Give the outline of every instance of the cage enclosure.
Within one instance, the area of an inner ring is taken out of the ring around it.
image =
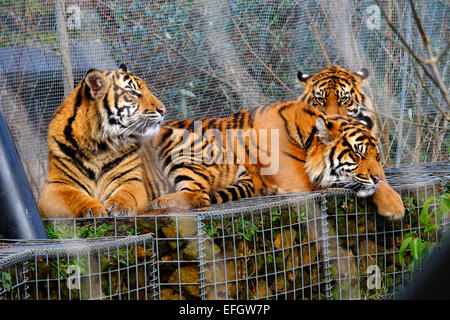
[[[409,233],[427,244],[430,250],[443,242],[448,225],[445,209],[440,203],[440,187],[450,182],[447,165],[434,163],[431,167],[410,168],[407,177],[413,177],[414,183],[405,179],[402,170],[393,169],[389,176],[395,189],[400,192],[407,205],[407,212],[403,219],[395,222],[379,216],[369,200],[358,198],[350,190],[336,189],[324,192],[278,196],[269,196],[241,200],[195,212],[147,217],[143,216],[116,218],[78,219],[44,219],[44,225],[51,238],[73,238],[119,236],[138,234],[154,233],[157,276],[157,299],[384,299],[398,297],[426,266],[426,260],[415,257],[410,249],[404,250],[402,246]],[[434,213],[432,222],[424,223],[424,211]],[[445,177],[439,177],[442,169]]]
[[[156,295],[156,281],[154,247],[154,241],[152,233],[143,236],[113,237],[105,239],[37,240],[12,240],[0,242],[0,300],[79,300],[83,299],[138,300],[154,299]]]
[[[303,91],[297,80],[297,71],[313,74],[332,63],[353,71],[366,67],[371,73],[362,90],[373,100],[380,128],[379,145],[388,181],[401,195],[406,208],[405,218],[394,222],[379,216],[369,200],[356,197],[350,190],[338,189],[300,194],[258,197],[174,215],[43,220],[49,241],[3,241],[0,246],[0,299],[383,299],[397,297],[426,266],[426,260],[446,239],[448,224],[449,156],[448,103],[436,79],[448,84],[449,5],[444,1],[414,1],[415,11],[409,1],[294,0],[278,1],[237,0],[151,1],[30,0],[20,1],[5,0],[0,5],[0,106],[7,121],[34,196],[38,199],[47,171],[47,130],[52,114],[89,68],[114,69],[122,62],[128,63],[132,73],[144,78],[151,90],[167,107],[167,120],[202,116],[227,116],[241,109],[297,98]],[[437,55],[436,73],[431,77],[419,62],[425,52]],[[68,290],[69,266],[81,272],[80,289]],[[413,47],[417,60],[405,47]],[[428,43],[422,41],[422,32],[427,33]]]

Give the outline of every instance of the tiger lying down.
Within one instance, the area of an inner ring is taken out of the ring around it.
[[[168,121],[156,137],[146,142],[141,150],[146,174],[148,178],[147,191],[151,200],[149,209],[179,208],[183,209],[196,208],[257,195],[303,192],[335,186],[351,188],[361,197],[371,197],[381,215],[396,219],[403,217],[404,209],[401,197],[385,182],[375,138],[365,125],[355,119],[344,116],[331,116],[300,101],[287,101],[238,112],[227,118],[208,118]]]

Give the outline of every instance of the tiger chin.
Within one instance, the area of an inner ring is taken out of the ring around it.
[[[118,70],[89,70],[71,93],[56,110],[50,123],[48,133],[49,165],[46,181],[40,195],[39,208],[42,217],[98,217],[140,214],[145,213],[148,198],[144,184],[142,165],[139,150],[143,140],[158,133],[165,113],[164,106],[151,92],[143,80],[128,72],[126,65],[121,64]]]

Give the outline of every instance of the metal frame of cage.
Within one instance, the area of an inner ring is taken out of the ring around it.
[[[433,177],[416,183],[400,184],[393,188],[400,193],[403,199],[412,199],[404,218],[399,221],[388,220],[376,214],[375,209],[368,199],[357,198],[353,192],[343,189],[332,189],[322,192],[253,198],[215,207],[212,210],[168,215],[87,219],[48,219],[44,221],[47,230],[63,237],[118,236],[154,232],[157,282],[156,299],[359,299],[384,299],[397,297],[408,284],[414,282],[415,274],[404,264],[398,264],[398,255],[401,242],[407,233],[416,231],[420,238],[425,234],[419,218],[424,202],[434,196],[432,207],[439,208],[436,188],[450,182],[449,175],[439,173]],[[440,229],[426,234],[427,240],[438,243],[447,229],[448,219],[444,214],[440,222],[436,222]],[[369,288],[369,282],[373,281],[372,271],[377,278],[377,286]],[[416,272],[424,270],[426,266],[420,261]]]
[[[125,300],[156,299],[156,275],[154,247],[154,236],[149,234],[138,236],[91,239],[28,240],[3,240],[0,244],[0,300]]]

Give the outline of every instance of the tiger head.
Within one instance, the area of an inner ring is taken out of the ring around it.
[[[360,87],[368,80],[369,72],[365,67],[354,73],[347,70],[336,65],[330,65],[314,75],[309,75],[298,70],[297,78],[305,89],[298,101],[306,102],[308,105],[313,106],[329,114],[346,115],[359,119],[370,129],[375,125],[371,114],[362,114],[362,109],[373,111],[373,104],[369,97],[364,94]]]
[[[311,180],[314,184],[323,188],[332,187],[340,187],[353,189],[359,197],[366,197],[372,195],[382,179],[383,173],[382,167],[380,161],[380,155],[377,146],[376,140],[373,134],[365,125],[354,119],[348,117],[334,116],[322,114],[317,118],[315,127],[316,137],[315,143],[307,150],[307,159],[305,167]]]
[[[126,64],[121,64],[118,70],[111,70],[101,71],[92,69],[87,72],[84,78],[85,87],[84,94],[95,107],[95,116],[92,118],[100,118],[98,124],[99,130],[98,134],[105,139],[125,141],[136,140],[152,136],[159,132],[161,122],[163,121],[166,111],[162,102],[155,97],[142,79],[128,72]]]

